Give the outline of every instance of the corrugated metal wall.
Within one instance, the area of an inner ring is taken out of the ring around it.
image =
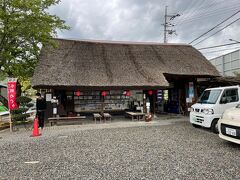
[[[223,76],[234,76],[234,72],[239,72],[240,74],[240,50],[238,50],[233,52],[216,58],[209,60],[217,69]]]

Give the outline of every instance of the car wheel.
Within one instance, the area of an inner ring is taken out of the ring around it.
[[[197,128],[201,128],[201,126],[200,125],[192,124],[193,127]]]
[[[211,125],[211,131],[216,134],[218,134],[219,133],[218,128],[218,120],[220,119],[214,119]]]

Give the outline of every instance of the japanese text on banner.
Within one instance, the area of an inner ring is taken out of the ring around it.
[[[18,106],[16,102],[16,93],[17,95],[16,91],[16,87],[17,83],[16,81],[8,81],[8,104],[9,110],[12,110],[18,108]]]

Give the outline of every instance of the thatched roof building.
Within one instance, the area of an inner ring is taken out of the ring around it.
[[[108,89],[144,89],[166,87],[169,85],[165,77],[165,74],[185,76],[210,77],[219,76],[218,72],[212,64],[198,51],[190,45],[180,44],[141,43],[125,42],[84,41],[71,40],[55,39],[59,47],[55,48],[48,46],[42,48],[40,60],[35,70],[33,78],[33,86],[36,88],[52,88],[93,89],[97,90]]]

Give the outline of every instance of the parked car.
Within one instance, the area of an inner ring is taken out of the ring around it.
[[[239,105],[233,108],[227,109],[224,113],[221,119],[219,120],[218,125],[219,133],[219,137],[228,141],[233,142],[239,144],[240,144],[240,103]]]
[[[218,128],[217,124],[222,115],[226,109],[233,107],[240,103],[240,97],[239,99],[240,91],[240,87],[238,86],[229,86],[225,87],[211,88],[205,90],[200,97],[197,103],[193,105],[192,104],[190,115],[190,123],[195,127],[201,127],[211,128],[211,129],[214,133],[218,133]]]

